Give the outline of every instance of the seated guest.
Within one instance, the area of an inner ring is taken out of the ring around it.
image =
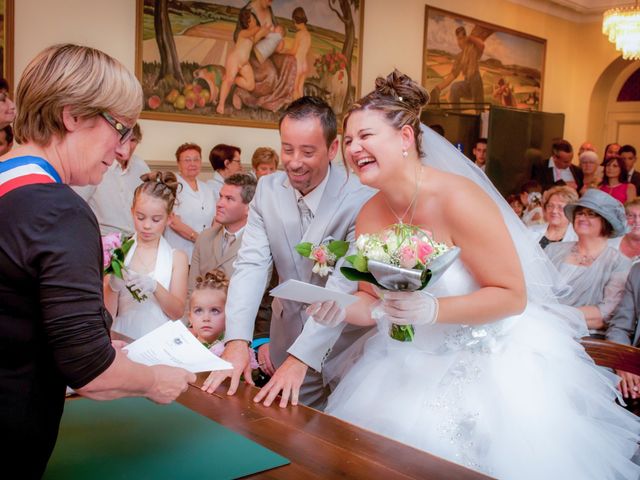
[[[616,158],[619,156],[618,154],[621,147],[618,143],[611,143],[606,146],[604,151],[603,160],[607,160],[611,158]]]
[[[4,78],[0,78],[0,129],[4,128],[10,125],[14,120],[16,116],[16,109],[15,104],[12,100],[9,95],[9,87],[8,83]]]
[[[176,193],[179,185],[176,176],[171,172],[153,172],[142,176],[143,183],[136,189],[131,213],[134,219],[135,241],[125,259],[126,269],[123,280],[111,274],[105,277],[105,305],[114,318],[113,330],[134,339],[139,338],[153,330],[167,321],[182,318],[185,309],[188,262],[184,252],[172,249],[163,236],[176,200]],[[136,292],[142,301],[135,300],[131,292]]]
[[[579,193],[582,195],[590,188],[598,188],[602,180],[600,170],[599,172],[598,158],[597,154],[593,151],[588,150],[580,154],[579,159],[580,168],[583,174],[583,186]]]
[[[576,241],[577,237],[564,212],[564,208],[567,204],[575,202],[579,199],[575,190],[566,186],[555,186],[544,192],[542,203],[545,223],[531,226],[530,230],[536,235],[536,239],[544,250],[549,243],[564,241]]]
[[[580,155],[586,151],[590,151],[595,152],[596,150],[592,143],[587,141],[581,144],[579,148],[578,155]]]
[[[224,183],[224,179],[236,173],[242,172],[241,157],[241,150],[239,147],[222,144],[218,144],[211,149],[209,156],[209,160],[214,172],[213,179],[206,182],[213,192],[214,198],[217,202],[220,190]]]
[[[627,171],[627,177],[626,181],[634,185],[636,189],[636,193],[640,191],[640,172],[635,171],[636,158],[636,150],[633,146],[629,145],[624,145],[619,150],[618,154],[623,161],[626,167]]]
[[[610,341],[626,345],[631,345],[640,349],[640,331],[639,324],[640,300],[640,264],[635,264],[631,269],[627,280],[622,298],[609,323],[606,333],[605,338]],[[629,399],[636,400],[640,399],[640,376],[616,369],[616,373],[622,378],[619,386],[624,398]]]
[[[530,180],[521,186],[520,201],[524,206],[524,210],[521,219],[528,226],[544,223],[544,216],[543,216],[541,187],[539,183],[534,180]]]
[[[477,141],[472,151],[475,159],[475,163],[481,170],[485,171],[486,167],[487,147],[487,138],[481,138],[477,140]]]
[[[624,161],[619,157],[605,159],[603,162],[604,172],[602,181],[599,188],[603,191],[619,201],[623,204],[636,197],[636,190],[634,185],[627,182],[627,170]]]
[[[142,139],[142,134],[139,124],[135,123],[131,138],[127,143],[128,149],[124,149],[116,155],[116,160],[105,173],[101,182],[97,185],[90,185],[82,187],[73,187],[76,192],[87,202],[93,211],[98,221],[102,236],[111,233],[121,233],[130,237],[134,232],[133,218],[131,214],[134,192],[141,182],[141,176],[149,172],[149,168],[142,158],[134,154],[135,150]]]
[[[13,130],[10,124],[0,130],[0,156],[4,155],[10,151],[13,146],[13,141],[14,139]]]
[[[201,149],[198,145],[191,143],[185,143],[176,150],[176,157],[179,171],[178,180],[181,186],[178,191],[176,205],[171,220],[164,236],[172,247],[184,251],[187,255],[190,261],[194,244],[201,232],[212,225],[215,214],[215,204],[216,200],[210,187],[204,182],[198,179],[202,166]]]
[[[625,209],[627,224],[627,233],[621,237],[613,238],[609,241],[609,245],[619,250],[624,255],[634,261],[640,258],[640,198],[636,197],[635,199],[628,201],[625,205]]]
[[[578,239],[574,242],[559,242],[548,245],[545,251],[565,282],[572,290],[565,296],[558,299],[561,303],[576,307],[583,313],[588,327],[594,336],[603,336],[609,319],[620,300],[631,264],[630,260],[608,245],[608,238],[624,235],[626,224],[623,206],[616,200],[599,190],[589,189],[578,201],[565,207],[565,214],[572,224]]]
[[[266,147],[259,147],[254,151],[251,162],[252,163],[252,167],[257,179],[259,179],[263,176],[273,173],[277,170],[279,159],[278,154],[272,148]]]
[[[216,269],[222,269],[229,278],[233,272],[233,264],[240,246],[249,211],[249,205],[253,198],[257,182],[251,174],[237,173],[226,178],[216,205],[215,225],[204,230],[199,236],[194,246],[188,283],[188,291],[192,291],[198,277],[203,277],[206,273]]]
[[[520,195],[512,194],[507,196],[506,200],[514,212],[519,218],[523,218],[522,217],[524,210],[524,205],[520,199]]]
[[[578,191],[583,187],[583,175],[581,170],[576,166],[571,163],[573,156],[573,147],[569,142],[563,139],[555,139],[552,145],[552,156],[547,160],[541,160],[533,163],[531,174],[532,179],[537,181],[542,186],[543,191],[556,184],[567,185]]]

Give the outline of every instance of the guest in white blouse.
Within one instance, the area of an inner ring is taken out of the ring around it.
[[[624,236],[610,239],[609,245],[618,250],[624,255],[629,258],[634,262],[640,259],[640,197],[637,197],[625,203],[625,211],[627,223],[627,232]]]
[[[214,197],[217,201],[221,189],[224,184],[224,180],[233,174],[242,172],[241,157],[241,150],[239,147],[223,144],[218,144],[211,149],[209,156],[209,160],[214,171],[213,179],[207,182],[207,183],[214,193]]]
[[[200,173],[202,165],[201,149],[198,145],[191,143],[185,143],[176,150],[176,157],[179,171],[178,182],[183,186],[178,192],[176,205],[169,227],[165,232],[165,237],[172,247],[186,252],[190,262],[194,244],[200,232],[212,225],[215,214],[215,205],[216,201],[212,189],[204,182],[197,178]]]
[[[545,223],[531,226],[529,228],[542,248],[554,242],[564,242],[578,240],[575,232],[564,212],[564,208],[567,204],[575,202],[579,199],[576,191],[570,187],[566,186],[555,186],[544,192],[542,200],[543,215]]]

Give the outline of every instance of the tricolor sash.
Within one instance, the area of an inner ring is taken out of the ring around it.
[[[45,160],[39,157],[31,156],[22,156],[9,159],[0,163],[0,197],[11,191],[23,186],[35,184],[58,183],[62,183],[62,180],[54,168]]]

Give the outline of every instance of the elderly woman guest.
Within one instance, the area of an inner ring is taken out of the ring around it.
[[[549,245],[545,250],[567,284],[572,287],[569,294],[559,299],[562,303],[576,307],[582,312],[592,334],[599,335],[603,334],[609,319],[619,302],[623,292],[625,282],[632,262],[615,249],[608,246],[608,238],[619,237],[625,233],[626,225],[623,206],[615,199],[599,190],[589,189],[578,202],[565,206],[565,214],[572,223],[578,238],[576,242],[560,242]]]
[[[576,235],[564,212],[564,208],[567,204],[572,203],[578,200],[578,196],[576,192],[573,188],[566,186],[555,186],[544,192],[542,204],[544,213],[545,224],[529,226],[529,229],[536,235],[536,239],[542,248],[546,248],[550,243],[564,241],[573,241],[577,239]]]
[[[635,198],[637,194],[635,186],[627,181],[628,173],[625,163],[621,158],[616,156],[603,161],[604,172],[602,181],[599,188],[624,204],[629,200]]]
[[[208,186],[212,189],[216,203],[221,189],[224,184],[224,180],[233,174],[242,172],[241,157],[241,150],[239,147],[223,144],[218,144],[211,149],[209,156],[209,160],[214,172],[213,179],[207,182]]]
[[[68,44],[50,47],[39,54],[25,69],[17,87],[18,114],[14,123],[15,133],[20,145],[2,158],[0,189],[0,367],[0,430],[7,441],[3,448],[3,456],[20,468],[21,478],[40,478],[55,444],[67,384],[83,395],[96,399],[110,399],[125,396],[145,396],[157,402],[170,403],[196,378],[184,370],[164,366],[148,367],[130,361],[124,353],[112,345],[109,335],[111,320],[103,305],[102,282],[102,253],[98,223],[89,207],[68,185],[97,184],[127,142],[142,106],[142,90],[135,77],[115,60],[98,50]]]
[[[277,170],[279,159],[277,152],[273,149],[268,147],[259,147],[253,153],[251,161],[253,170],[257,179],[259,179],[263,176],[273,173]]]
[[[636,197],[635,199],[628,201],[625,205],[625,211],[627,223],[627,233],[621,237],[613,238],[609,241],[609,245],[619,250],[624,255],[634,261],[640,258],[640,198]]]
[[[594,151],[587,150],[580,154],[579,159],[580,167],[584,175],[583,186],[579,193],[582,195],[590,188],[598,188],[602,180],[601,177],[601,172],[599,172],[598,157]]]
[[[187,255],[190,262],[194,244],[199,234],[205,229],[212,225],[215,214],[215,205],[216,199],[210,187],[204,182],[197,178],[201,171],[202,164],[201,149],[198,145],[191,143],[185,143],[178,148],[175,154],[179,170],[178,181],[181,184],[169,226],[165,232],[165,238],[173,248],[184,251]]]

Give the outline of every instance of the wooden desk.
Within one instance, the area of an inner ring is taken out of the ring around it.
[[[206,394],[193,385],[178,398],[179,403],[288,458],[292,464],[252,476],[248,478],[301,480],[341,478],[358,479],[443,479],[478,480],[491,478],[440,458],[381,436],[304,406],[281,408],[275,404],[269,407],[254,403],[252,399],[258,389],[243,384],[234,396],[226,396],[227,383],[213,395]],[[207,374],[199,374],[197,383],[201,385]]]

